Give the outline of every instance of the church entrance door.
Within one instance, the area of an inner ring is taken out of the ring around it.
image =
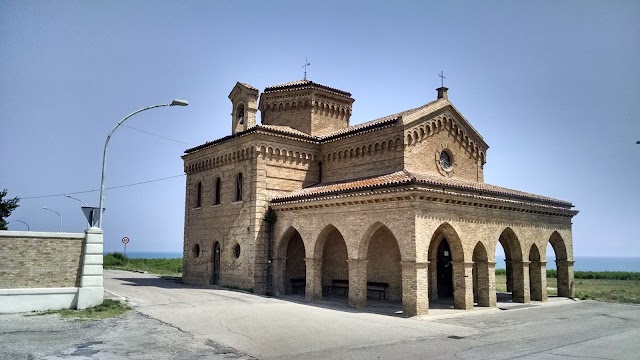
[[[438,247],[437,254],[437,276],[438,298],[445,298],[453,296],[453,271],[451,251],[448,243],[446,239],[443,239]]]
[[[213,265],[212,284],[216,285],[217,284],[219,283],[220,273],[220,246],[219,242],[216,241],[214,244],[213,251]]]

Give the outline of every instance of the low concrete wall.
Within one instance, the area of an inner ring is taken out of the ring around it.
[[[11,231],[0,231],[0,313],[51,310],[70,308],[84,309],[101,303],[104,295],[103,280],[102,253],[103,249],[102,230],[97,228],[89,228],[84,234],[74,233],[54,233]]]

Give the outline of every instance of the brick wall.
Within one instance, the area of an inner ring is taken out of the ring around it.
[[[4,289],[15,288],[79,287],[81,278],[82,252],[84,234],[60,234],[61,238],[39,237],[36,232],[33,237],[18,237],[4,236],[0,237],[0,288]],[[74,238],[66,235],[76,235]]]

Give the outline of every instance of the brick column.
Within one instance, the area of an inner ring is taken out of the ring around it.
[[[367,260],[348,259],[349,275],[349,305],[353,307],[360,308],[366,307],[367,297],[366,283],[367,281]]]
[[[496,287],[495,272],[495,268],[496,262],[487,262],[488,276],[488,287],[489,297],[487,306],[492,307],[496,307],[497,302]]]
[[[478,306],[487,307],[491,306],[491,285],[490,272],[492,269],[494,273],[493,280],[493,287],[494,307],[495,305],[495,263],[491,263],[492,265],[491,267],[488,262],[484,261],[476,262],[475,261],[476,275],[474,287],[477,290]]]
[[[531,300],[536,301],[547,301],[546,284],[546,262],[535,261],[531,261],[529,267]]]
[[[512,294],[512,298],[513,302],[530,303],[529,269],[530,261],[511,261],[512,266],[512,273],[513,277],[512,286],[513,287]]]
[[[438,293],[437,264],[437,260],[433,260],[428,262],[428,281],[429,300],[438,300]]]
[[[409,317],[419,315],[424,315],[428,313],[428,262],[400,262],[402,269],[402,293],[403,315]]]
[[[512,292],[513,290],[513,278],[512,264],[511,260],[507,259],[505,259],[505,266],[506,286],[506,291],[508,292]]]
[[[453,262],[453,276],[454,298],[454,308],[469,310],[473,308],[473,262]]]
[[[322,259],[305,258],[306,272],[306,280],[305,299],[308,301],[317,301],[322,299]]]
[[[286,294],[285,282],[285,275],[286,257],[273,257],[272,260],[272,268],[273,290],[276,296],[282,296]]]
[[[557,282],[558,296],[567,297],[574,297],[574,289],[573,285],[574,279],[574,273],[573,269],[574,261],[560,260],[556,260],[557,278]]]

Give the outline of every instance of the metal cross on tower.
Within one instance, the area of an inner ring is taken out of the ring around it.
[[[307,66],[308,66],[312,65],[308,61],[307,57],[305,57],[305,63],[302,67],[304,68],[304,80],[307,80]]]
[[[441,79],[441,87],[444,87],[444,78],[445,80],[446,76],[445,77],[442,70],[441,73],[438,75]]]

